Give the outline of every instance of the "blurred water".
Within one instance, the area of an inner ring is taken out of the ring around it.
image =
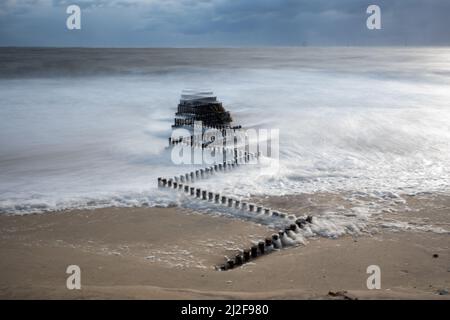
[[[383,48],[280,48],[276,49],[0,49],[0,212],[23,213],[81,207],[164,205],[177,201],[174,195],[159,191],[156,187],[157,176],[181,174],[190,169],[171,164],[169,154],[165,148],[181,90],[188,87],[209,88],[215,92],[238,123],[247,127],[280,129],[280,171],[275,173],[255,168],[201,182],[220,191],[245,196],[249,193],[261,195],[276,195],[323,191],[367,194],[373,196],[412,194],[419,192],[449,193],[450,180],[450,49],[436,48],[413,48],[405,49]]]

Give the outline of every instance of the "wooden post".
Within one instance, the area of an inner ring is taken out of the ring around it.
[[[271,247],[272,245],[272,240],[269,236],[269,238],[266,238],[265,241],[265,246],[267,247]]]
[[[222,131],[222,138],[223,144],[222,142],[223,148],[223,157],[222,161],[225,161],[226,159],[226,139],[227,141],[226,131],[224,128]]]
[[[236,254],[235,259],[235,265],[239,266],[243,264],[243,262],[242,255],[240,254]]]
[[[297,227],[304,228],[305,224],[306,224],[306,220],[302,218],[298,218],[300,219],[297,219],[295,223],[299,226]]]
[[[250,250],[246,249],[243,252],[243,258],[244,262],[248,262],[250,259]]]
[[[264,255],[265,251],[265,242],[261,241],[258,244],[259,251],[261,255]]]
[[[272,236],[272,240],[273,244],[276,249],[281,249],[282,247],[282,245],[279,234],[273,234]]]
[[[253,245],[251,248],[251,256],[252,258],[256,258],[258,255],[258,247],[257,245]]]

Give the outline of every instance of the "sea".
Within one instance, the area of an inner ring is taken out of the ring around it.
[[[391,211],[407,197],[418,195],[448,195],[450,191],[450,48],[442,47],[299,47],[288,48],[0,48],[0,213],[18,215],[74,209],[92,209],[106,207],[146,207],[182,205],[195,205],[172,192],[157,189],[157,177],[178,175],[190,171],[192,166],[174,164],[167,146],[180,94],[186,88],[210,89],[231,113],[235,122],[246,128],[279,129],[279,167],[275,171],[252,165],[199,183],[215,191],[243,198],[314,194],[336,194],[358,204],[350,215],[342,207],[343,217],[360,217],[362,222],[375,212]]]

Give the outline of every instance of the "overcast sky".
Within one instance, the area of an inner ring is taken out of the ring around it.
[[[336,45],[450,45],[450,0],[246,0],[79,0],[0,0],[0,46],[57,46],[130,47],[265,46]],[[66,9],[69,4],[78,4],[81,8],[81,30],[67,30],[66,25]],[[367,8],[371,3],[381,6],[382,30],[368,30],[366,26]]]

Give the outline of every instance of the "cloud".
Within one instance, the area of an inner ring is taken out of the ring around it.
[[[52,0],[0,0],[0,16],[11,15],[18,15],[28,13],[33,10],[33,8],[40,7],[38,8],[46,7],[50,7]]]
[[[79,45],[142,46],[221,46],[298,45],[307,43],[313,45],[437,45],[450,45],[450,23],[447,16],[450,11],[450,2],[446,0],[378,0],[369,2],[364,0],[199,0],[52,0],[0,0],[0,13],[2,17],[0,35],[0,45],[12,45],[16,44],[35,45],[51,43],[56,46]],[[78,4],[82,9],[82,31],[75,36],[64,31],[65,7],[70,4]],[[382,12],[382,31],[368,31],[365,25],[367,6],[372,3],[380,5]],[[43,32],[48,33],[43,40]]]

